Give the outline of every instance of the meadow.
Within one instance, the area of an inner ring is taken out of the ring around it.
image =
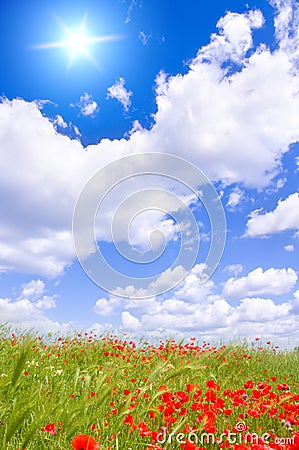
[[[238,450],[289,449],[299,449],[299,351],[282,351],[272,343],[258,340],[227,345],[213,346],[206,342],[199,343],[194,337],[180,343],[172,339],[161,341],[154,345],[143,340],[137,343],[124,336],[120,337],[112,335],[98,336],[94,333],[78,333],[75,337],[23,336],[5,326],[0,328],[0,449],[27,450],[75,449],[80,450],[112,449],[127,450],[142,449],[146,450],[179,449],[192,450],[221,448]]]

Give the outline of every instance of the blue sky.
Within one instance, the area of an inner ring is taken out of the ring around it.
[[[41,333],[91,329],[152,338],[197,336],[199,340],[219,341],[258,336],[282,346],[299,345],[299,285],[298,281],[299,215],[298,173],[299,109],[299,6],[297,1],[214,1],[212,6],[207,2],[172,0],[106,0],[99,1],[32,1],[29,6],[20,1],[1,5],[0,21],[2,38],[0,83],[2,98],[0,105],[1,198],[0,231],[0,320],[16,327],[37,328]],[[106,269],[98,265],[96,243],[112,271],[120,273],[122,282],[115,285]],[[207,256],[212,247],[217,254],[211,276],[204,284],[201,275],[209,266]],[[94,210],[89,206],[95,198],[88,194],[93,179],[98,193],[104,191],[104,197]],[[80,238],[80,249],[74,248],[72,223],[74,211],[79,218],[75,230]],[[201,173],[216,197],[207,197],[204,183],[194,187],[194,177],[201,180]],[[213,247],[216,230],[227,237],[222,255],[223,238]],[[92,280],[83,270],[89,260],[96,275]],[[95,240],[87,240],[91,225]],[[193,253],[195,263],[186,262]],[[140,262],[131,262],[132,254]],[[118,251],[128,251],[123,258]]]

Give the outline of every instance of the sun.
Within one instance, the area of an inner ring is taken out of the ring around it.
[[[70,50],[71,53],[75,54],[75,56],[80,54],[83,53],[83,54],[87,52],[88,48],[88,42],[89,44],[88,37],[86,37],[82,32],[78,32],[72,34],[66,43],[66,45]]]
[[[74,30],[65,25],[66,24],[56,17],[56,20],[63,31],[65,35],[65,39],[60,41],[46,43],[42,44],[34,45],[32,49],[39,50],[57,48],[66,48],[69,52],[69,58],[67,68],[67,70],[70,70],[76,58],[83,56],[89,60],[93,65],[99,68],[99,64],[94,58],[91,52],[90,48],[93,44],[108,41],[119,39],[122,37],[118,35],[90,36],[88,35],[86,30],[87,14],[85,14],[78,28]]]

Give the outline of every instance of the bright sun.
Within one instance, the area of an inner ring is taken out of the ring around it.
[[[72,53],[78,54],[86,52],[88,47],[88,38],[83,34],[79,32],[80,33],[76,33],[72,34],[66,43]]]
[[[99,36],[93,37],[89,37],[86,33],[86,23],[87,15],[85,14],[78,29],[74,31],[68,28],[60,19],[56,18],[60,26],[65,33],[66,39],[61,41],[53,42],[42,44],[35,45],[33,48],[38,50],[39,49],[64,48],[68,49],[70,54],[68,63],[67,67],[68,71],[72,66],[75,59],[79,56],[84,56],[98,68],[100,67],[97,62],[92,55],[89,49],[90,45],[93,44],[106,41],[119,39],[121,36],[113,35]]]

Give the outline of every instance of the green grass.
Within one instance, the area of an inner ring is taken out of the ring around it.
[[[216,348],[206,344],[200,345],[194,340],[177,343],[171,340],[155,346],[142,342],[138,345],[113,336],[79,336],[74,339],[62,338],[46,344],[47,340],[40,337],[14,336],[4,325],[0,334],[0,449],[29,450],[72,449],[71,440],[77,434],[85,433],[94,437],[103,449],[144,449],[219,448],[218,443],[184,447],[177,439],[154,446],[155,436],[166,426],[168,434],[182,432],[187,440],[187,434],[193,430],[198,436],[208,431],[219,437],[224,432],[233,431],[233,427],[241,421],[247,424],[247,432],[260,434],[271,432],[274,448],[287,448],[286,444],[279,447],[277,437],[292,438],[298,429],[299,419],[299,352],[279,352],[270,344],[261,347],[258,341],[251,345],[244,343]],[[55,424],[55,434],[42,430],[48,424]],[[250,383],[243,387],[248,380],[254,383],[253,388]],[[233,443],[229,448],[238,448]]]

